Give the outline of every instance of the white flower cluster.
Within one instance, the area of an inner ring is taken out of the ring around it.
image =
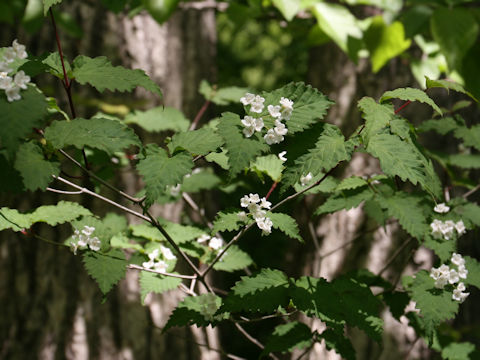
[[[248,208],[249,211],[253,218],[256,222],[257,226],[262,230],[262,234],[267,235],[271,233],[271,227],[274,225],[270,218],[266,217],[266,211],[262,209],[270,209],[271,203],[267,201],[265,197],[260,199],[259,194],[251,194],[243,196],[240,202],[242,207]],[[247,215],[244,211],[238,214],[241,218],[246,219]]]
[[[282,120],[289,120],[292,114],[294,101],[283,97],[279,100],[280,105],[268,105],[267,107],[269,114],[274,120],[275,127],[267,130],[267,132],[264,136],[265,142],[269,145],[280,143],[284,140],[284,136],[289,132]],[[251,137],[256,132],[261,132],[264,127],[264,123],[261,117],[257,118],[247,115],[241,121],[244,128],[243,132],[246,137]],[[263,112],[265,99],[259,95],[247,93],[240,100],[243,105],[250,105],[250,112],[259,114]]]
[[[21,99],[20,92],[21,89],[27,89],[27,85],[30,81],[30,77],[26,75],[24,71],[19,71],[12,77],[7,74],[11,71],[10,64],[17,59],[23,59],[27,57],[27,54],[25,50],[25,46],[18,43],[17,40],[14,40],[12,46],[7,48],[4,52],[3,57],[0,61],[0,89],[5,91],[8,101],[11,102]]]
[[[430,226],[432,230],[432,234],[434,238],[438,239],[442,239],[449,240],[453,238],[455,234],[455,230],[459,237],[466,232],[465,226],[462,220],[455,222],[451,220],[442,221],[437,219],[434,219]],[[442,203],[435,206],[434,211],[438,213],[446,213],[451,209],[443,203]]]
[[[222,239],[216,237],[212,237],[206,234],[204,234],[197,238],[197,242],[199,243],[203,243],[208,241],[208,247],[212,248],[214,250],[219,250],[224,244]]]
[[[142,266],[147,269],[153,269],[159,272],[166,272],[168,265],[165,260],[175,260],[176,257],[169,248],[165,247],[161,245],[159,250],[158,247],[148,254],[149,262],[142,262]],[[161,252],[164,260],[159,259],[160,252]]]
[[[95,230],[95,227],[90,227],[85,225],[83,229],[80,231],[76,228],[72,237],[73,241],[70,242],[70,247],[74,254],[76,255],[78,249],[83,250],[87,248],[87,247],[91,250],[95,251],[99,251],[101,246],[101,241],[96,237],[91,236]]]
[[[451,258],[451,263],[457,266],[457,269],[451,268],[447,265],[443,264],[438,268],[432,268],[430,272],[430,276],[435,280],[435,288],[443,289],[447,284],[453,285],[457,283],[459,284],[454,288],[452,298],[457,301],[461,303],[468,297],[469,293],[464,292],[466,288],[463,282],[458,282],[462,279],[467,279],[468,271],[465,266],[465,261],[461,255],[454,252]]]

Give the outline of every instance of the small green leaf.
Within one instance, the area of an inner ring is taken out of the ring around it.
[[[172,139],[168,146],[172,153],[176,151],[177,149],[186,150],[193,155],[206,155],[211,152],[222,146],[224,142],[221,136],[216,134],[213,129],[207,128],[200,128],[202,129],[184,132],[179,132],[173,135]]]
[[[356,360],[355,350],[352,345],[349,339],[343,335],[343,331],[336,331],[333,329],[327,329],[320,334],[320,337],[325,340],[325,344],[328,350],[333,350],[347,360]]]
[[[335,191],[349,190],[368,185],[367,181],[364,179],[360,177],[356,176],[353,176],[342,180],[340,184],[335,188]]]
[[[441,353],[442,359],[449,360],[469,360],[474,358],[470,356],[475,350],[475,345],[469,342],[463,342],[461,343],[450,343],[447,347],[443,348]]]
[[[445,135],[450,132],[461,128],[465,126],[464,122],[460,121],[459,118],[448,117],[444,117],[439,119],[432,119],[422,122],[417,129],[420,132],[434,131],[441,135]]]
[[[164,276],[154,273],[145,271],[141,271],[139,280],[142,306],[144,302],[147,295],[152,292],[155,293],[160,294],[173,289],[177,288],[181,283],[181,279],[179,278]]]
[[[463,140],[465,146],[469,146],[473,147],[478,150],[480,150],[480,125],[475,125],[470,128],[465,127],[459,128],[455,130],[454,135],[455,137]]]
[[[46,223],[51,226],[55,226],[59,224],[70,222],[82,216],[92,216],[92,213],[90,211],[79,204],[74,202],[61,201],[54,205],[45,205],[38,208],[32,213],[30,215],[30,220],[32,223],[42,222]]]
[[[433,80],[425,76],[426,80],[426,85],[427,89],[430,88],[443,88],[449,91],[450,89],[467,95],[477,102],[479,101],[469,92],[465,90],[463,86],[457,83],[451,81],[445,80]]]
[[[371,199],[374,195],[372,190],[367,186],[366,186],[348,190],[344,190],[338,193],[335,193],[328,198],[315,212],[315,215],[318,215],[328,213],[332,213],[343,209],[348,210],[352,208],[358,207],[362,202]]]
[[[465,262],[465,266],[468,271],[469,272],[466,280],[465,281],[466,284],[474,286],[480,289],[480,263],[475,259],[468,256],[464,256]]]
[[[362,110],[365,121],[365,128],[362,133],[362,137],[367,145],[370,138],[388,125],[391,120],[395,118],[393,107],[391,104],[379,104],[373,99],[369,97],[363,97],[358,103],[358,107]]]
[[[20,213],[17,209],[10,209],[3,206],[0,210],[0,231],[7,229],[11,229],[16,232],[22,231],[24,229],[29,229],[32,223],[29,215]]]
[[[228,105],[232,103],[238,103],[240,99],[248,90],[247,88],[233,87],[226,87],[222,88],[212,87],[206,80],[202,80],[199,86],[199,91],[206,99],[218,105]]]
[[[244,269],[249,266],[252,265],[253,261],[250,256],[235,245],[232,245],[222,257],[221,260],[214,264],[213,268],[216,270],[221,271],[231,272]]]
[[[238,230],[244,225],[244,221],[240,217],[238,212],[231,213],[219,212],[216,217],[213,223],[212,234],[215,234],[219,232],[229,231],[229,232]]]
[[[280,11],[287,21],[291,21],[293,19],[300,9],[300,2],[297,0],[272,0],[273,5]]]
[[[43,0],[44,16],[46,16],[50,8],[51,7],[56,4],[58,4],[62,2],[62,0]]]
[[[276,182],[280,182],[282,176],[282,172],[285,168],[283,165],[282,159],[281,161],[278,156],[274,155],[269,155],[265,156],[257,157],[255,161],[250,163],[250,168],[254,171],[260,173],[264,173],[269,176],[272,180]]]
[[[18,170],[22,177],[26,190],[34,191],[38,189],[44,191],[48,185],[54,180],[53,176],[58,176],[60,172],[60,166],[59,162],[49,161],[45,159],[41,148],[37,145],[31,142],[22,144],[18,150],[15,162],[15,169]]]
[[[195,193],[204,190],[210,190],[215,188],[221,183],[221,179],[213,172],[211,168],[202,168],[202,171],[198,172],[194,172],[191,176],[185,176],[181,188],[182,192]]]
[[[126,116],[124,122],[127,124],[135,124],[141,127],[148,132],[159,132],[168,130],[179,131],[187,131],[190,123],[188,119],[186,119],[182,112],[174,108],[161,106],[159,107],[153,108],[146,111],[135,111]]]
[[[127,263],[125,256],[122,251],[115,249],[105,254],[89,251],[84,254],[83,259],[84,264],[87,271],[92,278],[96,280],[103,294],[107,294],[115,284],[119,282],[125,275]]]
[[[150,14],[159,24],[163,24],[170,17],[177,7],[180,0],[141,0],[143,4]]]
[[[278,229],[284,233],[288,236],[299,241],[303,243],[304,242],[302,238],[299,233],[299,229],[296,220],[287,214],[267,212],[267,217],[269,217],[273,223],[273,228]]]
[[[280,353],[290,352],[297,348],[302,349],[310,346],[313,340],[311,330],[306,324],[294,321],[284,324],[278,325],[265,344],[265,347],[261,353],[261,357],[267,355],[271,352],[282,352]]]
[[[140,141],[131,128],[117,121],[101,118],[86,119],[78,118],[71,121],[54,121],[45,131],[45,138],[51,143],[54,148],[59,149],[69,146],[73,146],[79,149],[83,149],[86,146],[104,151],[108,154],[111,155],[131,146],[141,146]]]
[[[139,69],[133,70],[118,66],[114,67],[106,57],[102,57],[90,58],[83,55],[78,55],[73,62],[73,76],[78,83],[83,84],[89,84],[94,87],[101,93],[106,89],[113,91],[118,91],[122,92],[127,91],[131,92],[135,87],[140,86],[151,92],[161,96],[161,91],[158,85],[153,82],[145,73],[144,71]]]
[[[428,104],[430,106],[437,112],[441,115],[444,113],[441,110],[429,96],[423,91],[419,89],[411,88],[400,88],[390,91],[386,91],[382,96],[379,103],[382,103],[393,98],[397,98],[406,101],[417,101]]]
[[[110,241],[110,245],[115,248],[124,249],[132,249],[138,251],[142,251],[143,249],[144,248],[140,245],[135,243],[130,242],[130,240],[127,236],[120,234],[116,234],[118,235],[113,236]]]

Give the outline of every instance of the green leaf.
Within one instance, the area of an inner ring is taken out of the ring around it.
[[[253,261],[250,256],[235,245],[232,245],[222,257],[220,261],[214,264],[213,269],[220,271],[232,272],[237,270],[241,270],[251,265],[252,265]]]
[[[218,126],[218,133],[225,141],[225,149],[227,150],[228,162],[230,169],[230,177],[232,178],[249,166],[250,161],[262,152],[268,150],[269,146],[265,143],[263,139],[256,134],[249,138],[245,138],[240,127],[241,123],[240,118],[237,114],[229,113],[223,113]]]
[[[369,97],[363,97],[358,103],[358,107],[362,110],[365,121],[365,129],[363,130],[362,137],[367,145],[370,137],[376,134],[380,130],[384,128],[388,125],[391,120],[395,118],[393,107],[391,104],[379,104],[373,99]]]
[[[287,136],[303,131],[324,118],[328,109],[333,103],[324,95],[321,92],[309,85],[305,85],[302,81],[295,83],[290,83],[274,91],[261,94],[265,99],[265,104],[270,104],[274,105],[278,104],[282,97],[286,97],[294,102],[291,118],[287,122],[288,132]],[[260,115],[265,116],[269,115],[267,109]]]
[[[141,0],[143,4],[148,11],[152,16],[158,23],[163,24],[170,17],[177,7],[180,0]]]
[[[217,105],[228,105],[232,103],[238,103],[240,98],[249,90],[247,88],[233,87],[226,87],[222,88],[212,87],[206,80],[202,80],[199,86],[199,91],[205,98],[205,99],[214,103]]]
[[[229,169],[228,161],[229,159],[227,155],[227,151],[226,150],[222,148],[222,152],[218,153],[212,153],[208,154],[205,158],[206,161],[215,163],[225,170]]]
[[[146,111],[135,111],[126,116],[124,122],[127,124],[135,124],[141,127],[148,132],[159,132],[168,130],[179,131],[187,131],[190,123],[188,119],[184,116],[182,112],[174,108],[161,106],[159,107],[153,108]]]
[[[293,351],[295,348],[302,349],[310,346],[313,340],[310,328],[306,324],[295,321],[294,321],[276,326],[272,334],[268,339],[260,356],[265,356],[272,352],[279,352],[284,353]]]
[[[164,229],[177,244],[184,243],[195,239],[206,233],[198,228],[191,226],[178,224],[164,220],[159,220],[160,224],[162,225]],[[143,237],[152,241],[158,241],[162,242],[167,240],[166,239],[159,230],[155,227],[149,224],[139,224],[137,225],[131,225],[130,228],[134,236]]]
[[[161,96],[162,94],[160,88],[146,75],[144,71],[139,69],[133,70],[119,66],[113,67],[106,57],[102,57],[90,58],[83,55],[78,55],[73,62],[73,76],[78,83],[83,84],[89,84],[94,87],[101,93],[106,89],[113,91],[118,91],[122,92],[127,91],[131,92],[135,87],[140,86],[151,92]]]
[[[325,340],[325,344],[328,350],[333,350],[347,360],[355,360],[356,358],[355,351],[349,339],[343,335],[343,331],[336,331],[333,329],[327,329],[320,334],[320,337]]]
[[[315,145],[315,148],[309,150],[309,152],[301,156],[294,161],[294,165],[288,167],[284,175],[283,180],[284,186],[290,186],[299,181],[301,176],[306,175],[310,172],[315,176],[322,171],[328,171],[342,161],[349,160],[353,151],[353,147],[348,141],[346,142],[344,137],[341,132],[336,126],[329,124],[325,124],[324,129]]]
[[[477,102],[479,101],[471,94],[471,93],[466,90],[465,90],[463,86],[457,83],[451,81],[445,80],[433,80],[425,76],[426,80],[426,88],[443,88],[447,90],[448,93],[450,89],[467,95]]]
[[[174,185],[181,183],[185,175],[190,173],[194,165],[191,156],[186,153],[182,152],[168,158],[167,152],[163,149],[155,145],[150,144],[145,148],[146,154],[146,158],[138,162],[137,169],[144,179],[148,204],[151,204],[158,198],[165,193],[167,185]]]
[[[291,21],[293,19],[300,9],[300,2],[297,0],[272,0],[273,5],[280,11],[287,21]]]
[[[222,308],[227,311],[237,311],[264,312],[268,313],[277,309],[279,305],[285,307],[288,303],[288,293],[289,281],[285,274],[281,271],[264,268],[258,274],[248,277],[243,275],[240,281],[238,281],[224,300]]]
[[[461,218],[467,220],[472,223],[479,227],[480,227],[480,208],[477,204],[471,203],[467,203],[459,206],[456,206],[453,210],[456,214],[460,215]]]
[[[215,324],[223,319],[228,318],[228,314],[223,314],[215,315],[222,302],[221,298],[211,293],[195,296],[188,296],[181,302],[173,312],[165,326],[164,331],[174,326],[184,326],[189,325],[206,326],[211,324]]]
[[[31,224],[32,224],[30,216],[27,214],[23,214],[19,212],[15,209],[10,209],[3,206],[0,210],[0,231],[7,229],[11,229],[16,232],[26,229],[30,228]]]
[[[18,150],[15,162],[15,168],[22,176],[24,185],[27,190],[34,191],[38,189],[44,191],[48,185],[54,180],[52,176],[58,176],[60,172],[60,166],[59,162],[49,161],[45,159],[41,148],[37,145],[31,142],[29,142],[21,145]]]
[[[230,231],[228,232],[235,231],[241,228],[245,223],[239,216],[239,212],[229,213],[219,212],[216,217],[213,223],[212,234],[215,234],[219,232]]]
[[[466,169],[479,169],[480,167],[480,154],[452,154],[447,157],[447,160],[448,164],[454,166]]]
[[[404,181],[409,180],[415,185],[419,183],[425,186],[426,182],[426,170],[422,158],[414,151],[413,146],[394,135],[386,134],[377,134],[370,139],[366,150],[375,157],[379,159],[381,167],[384,173],[389,176],[398,176]]]
[[[56,4],[58,4],[62,2],[62,0],[43,0],[44,16],[46,16],[50,8],[51,7]]]
[[[363,186],[365,187],[361,187],[349,190],[344,190],[338,193],[335,193],[328,198],[315,212],[315,215],[318,215],[328,213],[332,213],[343,209],[348,210],[352,208],[358,207],[363,201],[367,201],[373,197],[373,191],[367,186]]]
[[[218,176],[214,174],[211,168],[202,168],[202,171],[198,172],[194,172],[191,176],[185,176],[183,182],[180,189],[184,192],[193,193],[198,192],[204,190],[210,190],[215,188],[221,183],[221,179]]]
[[[458,303],[452,299],[452,292],[442,289],[436,289],[434,285],[434,281],[426,270],[422,270],[417,273],[413,282],[407,290],[411,295],[412,300],[416,302],[416,306],[419,310],[424,320],[427,334],[430,341],[433,335],[433,332],[436,326],[449,319],[453,318],[458,310]]]
[[[335,188],[335,191],[349,190],[354,189],[368,185],[368,182],[364,179],[360,177],[356,176],[353,176],[342,180],[340,184]]]
[[[375,341],[381,342],[381,338],[383,322],[378,316],[381,303],[372,293],[367,285],[359,283],[354,279],[343,276],[334,280],[330,283],[321,278],[303,277],[296,281],[295,286],[291,291],[292,300],[295,306],[308,316],[316,316],[330,326],[338,330],[342,329],[345,323],[351,326],[355,326],[362,330]]]
[[[363,35],[355,17],[350,12],[347,8],[341,5],[321,2],[316,2],[312,9],[312,13],[315,17],[319,26],[323,32],[329,36],[344,52],[348,52],[348,45],[351,38],[361,39]]]
[[[474,358],[470,356],[475,350],[475,345],[469,342],[463,342],[461,343],[450,343],[447,347],[443,348],[441,353],[442,359],[449,360],[469,360]]]
[[[221,136],[216,134],[213,129],[204,127],[198,130],[176,133],[169,144],[169,148],[172,153],[178,150],[186,150],[193,155],[206,155],[211,152],[222,146],[224,142]]]
[[[440,7],[435,10],[430,20],[431,32],[434,40],[439,44],[443,54],[445,55],[450,71],[459,68],[464,57],[475,42],[479,32],[479,26],[471,11],[463,8],[455,8],[451,9]]]
[[[268,156],[257,157],[255,161],[250,163],[250,168],[254,171],[258,173],[264,173],[269,176],[272,180],[276,182],[280,182],[282,176],[282,172],[285,168],[283,165],[282,159],[281,161],[278,156],[273,154]]]
[[[84,253],[83,260],[84,264],[87,271],[92,278],[96,280],[103,294],[107,294],[115,284],[119,282],[125,275],[127,263],[125,256],[121,250],[115,249],[105,254],[101,254],[96,252],[90,251]]]
[[[382,295],[385,302],[388,306],[392,315],[394,316],[394,318],[400,321],[400,317],[405,314],[405,309],[411,300],[406,292],[401,292],[394,291],[390,292],[386,292]]]
[[[6,148],[10,160],[17,150],[21,139],[32,133],[32,129],[36,127],[42,127],[42,122],[47,114],[47,102],[44,95],[33,85],[29,85],[27,90],[21,90],[21,95],[22,99],[14,102],[8,102],[6,96],[0,94],[0,147]]]
[[[454,135],[455,137],[463,140],[465,146],[471,146],[478,150],[480,150],[480,125],[475,125],[470,128],[465,127],[459,128],[455,130]]]
[[[132,249],[138,251],[143,251],[143,247],[140,245],[136,243],[132,243],[128,237],[122,234],[118,234],[114,236],[113,236],[110,241],[110,245],[115,248],[124,249]]]
[[[475,259],[468,256],[464,256],[465,262],[465,266],[469,272],[467,278],[464,282],[469,285],[476,286],[479,290],[480,288],[480,263]]]
[[[179,278],[164,276],[150,272],[145,271],[141,271],[139,280],[142,306],[144,305],[145,299],[148,294],[152,292],[155,293],[160,294],[173,289],[177,288],[181,282],[181,279]]]
[[[299,233],[299,229],[296,220],[287,214],[267,212],[267,217],[269,217],[273,223],[273,228],[278,229],[284,233],[288,236],[299,241],[303,243],[304,242],[302,238]]]
[[[372,21],[364,36],[364,40],[368,51],[369,49],[373,72],[377,72],[391,59],[401,54],[409,48],[411,44],[411,40],[405,38],[405,32],[402,22],[396,21],[388,25],[385,23],[382,16],[376,16]]]
[[[104,151],[108,154],[112,156],[115,152],[119,152],[132,145],[137,146],[141,146],[140,141],[131,128],[117,121],[101,118],[86,119],[78,118],[71,121],[54,121],[45,131],[45,137],[52,145],[55,149],[61,149],[67,146],[73,146],[79,149],[83,149],[86,146]]]
[[[437,112],[441,115],[443,114],[441,110],[429,96],[423,91],[419,89],[411,88],[400,88],[390,91],[386,91],[382,96],[379,103],[382,103],[393,98],[397,98],[406,101],[417,101],[428,104],[430,106]]]
[[[450,132],[461,128],[465,126],[464,122],[460,121],[458,118],[448,117],[444,117],[439,119],[432,119],[422,122],[417,129],[420,132],[434,131],[441,135],[445,135]]]
[[[441,262],[446,262],[450,259],[451,255],[456,249],[456,242],[451,240],[439,239],[435,239],[430,234],[424,238],[422,245],[434,251],[435,255],[438,257]]]

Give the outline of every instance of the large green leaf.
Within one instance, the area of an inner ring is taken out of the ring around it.
[[[475,345],[469,342],[462,342],[460,343],[450,343],[447,347],[443,348],[441,353],[442,359],[449,360],[468,360],[476,358],[480,354],[477,352],[474,356],[475,349]]]
[[[362,137],[367,145],[370,137],[376,134],[380,130],[384,128],[388,125],[391,120],[395,118],[393,107],[391,104],[379,104],[373,99],[369,97],[363,97],[358,103],[358,107],[362,110],[365,121],[365,127],[362,133]]]
[[[252,265],[253,261],[250,256],[235,245],[232,245],[227,251],[218,262],[214,264],[213,269],[221,271],[231,272],[244,269],[249,266]]]
[[[230,168],[230,177],[234,177],[245,168],[249,166],[251,160],[252,160],[262,152],[267,150],[269,147],[260,136],[255,135],[250,138],[246,138],[242,132],[241,127],[241,121],[238,115],[231,113],[223,113],[218,126],[218,134],[222,136],[225,142],[225,147],[227,151],[228,161]]]
[[[465,146],[471,146],[478,150],[480,150],[480,125],[475,125],[470,128],[465,127],[459,128],[455,130],[454,135],[455,137],[463,140]]]
[[[254,171],[258,173],[261,178],[263,177],[263,173],[270,177],[273,181],[280,182],[282,176],[282,172],[285,168],[282,159],[281,161],[277,155],[270,154],[272,155],[257,157],[255,161],[250,164],[250,168]]]
[[[159,132],[168,130],[179,131],[186,131],[188,128],[190,123],[188,119],[186,119],[182,112],[174,108],[160,106],[144,111],[135,111],[127,115],[124,120],[126,124],[135,124],[141,127],[148,132]]]
[[[364,40],[367,47],[370,53],[370,58],[372,62],[372,68],[374,72],[378,72],[389,60],[399,55],[409,48],[411,44],[411,40],[405,38],[405,32],[402,22],[396,21],[389,25],[385,24],[382,16],[377,16],[372,21],[369,27],[365,33]]]
[[[373,192],[370,187],[366,186],[362,186],[354,189],[349,189],[336,192],[329,197],[315,212],[316,215],[327,213],[332,213],[343,209],[348,210],[355,207],[359,206],[363,201],[367,201],[373,197]]]
[[[164,229],[177,244],[184,243],[195,239],[199,237],[206,233],[199,228],[192,226],[178,224],[164,220],[159,220]],[[143,237],[152,241],[166,241],[166,239],[159,230],[155,227],[149,224],[139,224],[135,225],[131,225],[130,228],[133,235],[139,237]]]
[[[98,118],[86,119],[78,118],[71,121],[54,121],[45,131],[45,137],[52,145],[55,149],[61,149],[67,146],[73,146],[79,149],[83,149],[86,146],[104,151],[110,155],[122,150],[132,145],[139,146],[141,145],[140,141],[131,128],[120,122],[103,118]]]
[[[435,41],[439,44],[443,54],[445,55],[450,70],[459,69],[462,61],[468,50],[472,47],[476,40],[479,32],[479,26],[472,12],[466,9],[457,7],[451,9],[440,7],[435,10],[430,22],[431,28],[431,32]]]
[[[125,256],[121,250],[115,249],[105,254],[89,251],[84,254],[83,259],[84,264],[87,271],[92,278],[96,280],[103,294],[107,294],[115,284],[119,282],[125,275],[127,263]]]
[[[300,349],[308,347],[312,342],[312,333],[310,329],[306,324],[294,321],[279,325],[274,329],[272,334],[267,341],[261,355],[267,355],[271,352],[291,352],[296,348]]]
[[[465,94],[472,98],[474,100],[478,102],[478,100],[471,93],[466,90],[465,90],[463,86],[457,83],[451,81],[443,80],[435,80],[431,79],[426,76],[425,75],[426,81],[426,87],[429,88],[443,88],[447,90],[447,91],[452,90]]]
[[[158,85],[153,82],[145,73],[144,71],[139,69],[133,70],[118,66],[114,67],[105,57],[90,58],[80,54],[73,62],[73,76],[78,83],[83,84],[89,84],[102,93],[105,89],[112,91],[131,91],[138,86],[140,86],[158,95],[161,95],[161,91]]]
[[[432,119],[422,122],[417,129],[420,132],[434,131],[441,135],[445,135],[450,132],[464,127],[465,125],[463,121],[456,117],[443,117],[439,119]]]
[[[41,148],[37,145],[31,142],[29,142],[21,145],[17,153],[15,164],[15,169],[19,171],[23,179],[24,186],[28,190],[34,191],[38,189],[43,190],[53,181],[53,175],[58,176],[60,172],[60,163],[53,161],[49,161],[45,159]]]
[[[419,89],[411,88],[400,88],[390,91],[386,91],[382,96],[380,100],[381,103],[393,98],[397,98],[406,101],[418,101],[429,105],[436,111],[440,114],[442,114],[442,111],[428,95],[423,91]]]
[[[177,150],[177,149],[186,150],[193,155],[206,155],[211,152],[222,146],[224,142],[221,136],[217,135],[212,128],[202,128],[198,130],[176,133],[169,144],[169,149],[173,152]]]
[[[45,16],[46,16],[50,8],[51,7],[56,4],[58,4],[62,2],[62,0],[43,0],[44,17]]]
[[[199,92],[208,100],[218,105],[228,105],[231,103],[238,103],[239,99],[249,90],[247,88],[233,87],[227,87],[219,88],[211,86],[206,80],[202,80],[199,86]]]
[[[296,0],[272,0],[273,5],[280,10],[280,11],[287,21],[291,21],[295,16],[300,9],[300,1]]]
[[[137,169],[143,177],[146,187],[147,201],[150,205],[158,198],[165,193],[167,185],[172,185],[181,184],[184,176],[190,173],[193,166],[193,162],[191,156],[184,152],[178,153],[170,158],[165,150],[155,145],[147,145],[146,150],[146,157],[137,164]]]
[[[267,215],[273,223],[273,228],[278,229],[284,233],[288,236],[302,242],[304,241],[300,235],[298,225],[295,219],[290,216],[286,214],[280,213],[274,213],[268,212]]]
[[[150,293],[156,293],[160,294],[173,289],[177,288],[181,282],[180,278],[171,277],[167,276],[162,276],[158,274],[145,271],[140,272],[139,285],[140,283],[141,301],[143,305],[146,297]]]
[[[22,99],[17,101],[8,102],[6,96],[2,94],[0,96],[0,147],[6,149],[9,157],[13,157],[20,143],[20,140],[32,132],[34,127],[42,127],[42,121],[47,114],[47,102],[44,95],[34,86],[29,85],[27,89],[20,92]]]

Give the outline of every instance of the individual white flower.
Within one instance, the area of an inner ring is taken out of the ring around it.
[[[438,268],[432,268],[430,272],[430,277],[432,277],[435,281],[435,287],[441,289],[443,289],[445,285],[449,282],[450,276],[450,269],[447,265],[443,264]]]
[[[3,56],[4,60],[6,63],[10,63],[14,61],[17,57],[17,53],[15,51],[11,46],[4,51]]]
[[[171,195],[171,196],[175,197],[179,195],[180,193],[181,188],[181,184],[176,184],[175,186],[171,186],[169,191]]]
[[[255,131],[259,132],[263,129],[264,125],[263,119],[261,118],[257,118],[256,120],[255,118],[255,123],[254,125]]]
[[[20,88],[17,86],[11,86],[5,90],[5,94],[7,95],[7,99],[10,103],[11,102],[22,99],[21,98],[20,94]]]
[[[271,233],[271,228],[273,225],[273,223],[270,218],[266,217],[262,218],[257,218],[256,221],[258,227],[262,230],[262,234],[267,235]]]
[[[262,112],[264,108],[264,104],[265,99],[259,95],[256,95],[253,101],[252,100],[250,111],[257,113],[262,113]]]
[[[453,290],[453,293],[452,298],[455,300],[460,302],[461,304],[469,295],[469,293],[464,293],[463,291],[466,289],[464,284],[463,282],[458,284],[457,288]]]
[[[451,258],[451,262],[456,265],[459,266],[461,266],[465,264],[465,261],[461,255],[462,254],[453,253]]]
[[[443,222],[437,219],[434,219],[430,226],[432,230],[432,236],[437,239],[443,238],[442,237],[441,226],[443,223]]]
[[[275,105],[268,105],[268,107],[267,108],[270,115],[275,118],[279,118],[282,117],[281,111],[280,113],[281,108],[279,105],[273,106]]]
[[[99,251],[101,247],[101,242],[98,237],[94,237],[89,239],[89,248],[94,251]]]
[[[255,118],[251,116],[246,115],[241,121],[242,124],[246,127],[254,127],[255,123]]]
[[[454,284],[458,282],[460,280],[458,272],[454,269],[450,269],[449,276],[449,280],[448,280],[450,284]]]
[[[279,120],[275,120],[275,125],[274,130],[276,134],[282,136],[282,142],[283,140],[283,135],[285,135],[288,133],[288,129],[286,128],[285,124],[281,123],[281,121]]]
[[[27,84],[30,82],[31,78],[27,75],[26,75],[24,71],[20,71],[15,75],[14,79],[14,83],[19,87],[22,89],[27,89]]]
[[[79,234],[77,243],[79,248],[82,249],[86,248],[88,244],[88,238],[81,234]]]
[[[197,242],[200,243],[202,243],[209,240],[212,237],[208,236],[210,235],[205,234],[201,235],[198,239],[197,237]]]
[[[251,116],[246,116],[241,120],[242,124],[246,127],[242,130],[244,134],[247,138],[252,136],[253,135],[255,131],[260,131],[262,130],[264,126],[263,119],[261,118],[256,119]]]
[[[249,201],[252,203],[256,203],[260,202],[260,198],[258,194],[256,194],[250,193],[249,196]]]
[[[241,207],[248,207],[248,206],[250,203],[250,197],[248,195],[244,195],[246,196],[242,197],[240,201]]]
[[[308,174],[304,175],[301,176],[300,179],[301,186],[307,186],[311,181],[313,177],[312,173],[310,171]]]
[[[264,196],[261,200],[260,205],[263,208],[270,209],[271,205],[272,205],[271,202],[267,201],[265,197]]]
[[[277,141],[278,136],[274,131],[273,129],[269,129],[264,137],[265,141],[268,145],[271,145],[275,143],[277,143],[280,141]]]
[[[7,72],[0,72],[0,89],[5,90],[12,87],[13,83],[13,79],[9,76],[8,76]]]
[[[223,240],[219,238],[215,237],[212,237],[208,244],[209,247],[215,250],[216,250],[220,249],[223,245]]]
[[[243,129],[243,133],[247,138],[251,137],[254,133],[255,131],[254,127],[247,127]]]
[[[464,264],[458,266],[458,276],[461,278],[466,279],[468,274],[468,270],[466,268]]]
[[[247,93],[243,96],[245,97],[240,98],[240,102],[244,105],[248,105],[252,103],[254,101],[255,97],[255,95],[250,93]]]
[[[154,269],[159,272],[165,273],[168,267],[168,265],[165,261],[161,260],[158,260],[160,261],[154,263]]]
[[[279,159],[283,162],[287,161],[287,158],[285,156],[287,152],[288,151],[283,151],[278,154]]]
[[[160,249],[164,258],[167,260],[175,260],[176,258],[176,257],[172,252],[170,248],[165,247],[161,245]]]
[[[287,98],[282,97],[280,101],[280,103],[282,106],[281,115],[283,116],[280,118],[287,120],[289,120],[291,116],[293,109],[293,101],[292,101]]]
[[[459,236],[465,233],[466,231],[465,225],[464,224],[462,220],[461,220],[456,223],[455,224],[455,228]]]
[[[16,54],[16,57],[22,59],[27,58],[28,55],[25,50],[26,50],[25,46],[21,44],[19,44],[16,38],[13,42],[12,47]]]
[[[434,211],[438,213],[447,213],[450,209],[450,207],[446,206],[445,203],[440,203],[434,207]]]
[[[249,204],[248,208],[254,219],[261,218],[265,217],[266,213],[266,211],[262,210],[259,204],[252,203],[250,204]]]
[[[88,236],[92,235],[95,230],[95,227],[92,227],[85,225],[83,229],[82,228],[82,233],[87,236]]]

